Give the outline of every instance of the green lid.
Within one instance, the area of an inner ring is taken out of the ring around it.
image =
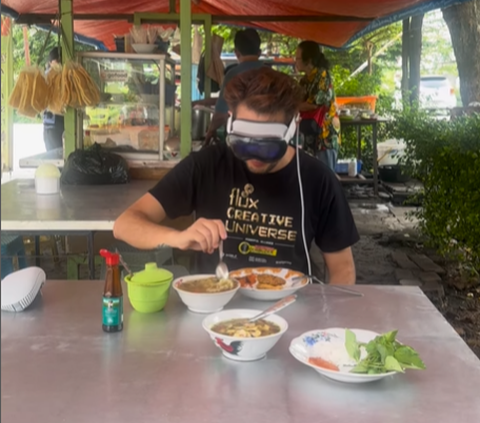
[[[131,279],[131,282],[141,284],[151,284],[160,283],[171,282],[173,278],[173,274],[169,271],[165,269],[159,268],[155,262],[145,263],[145,270],[135,273]]]

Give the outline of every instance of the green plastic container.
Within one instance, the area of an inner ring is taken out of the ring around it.
[[[128,297],[133,308],[137,311],[143,313],[152,313],[160,311],[164,308],[168,299],[170,286],[173,280],[173,274],[165,269],[158,268],[156,263],[147,263],[143,271],[135,273],[132,277],[128,276],[124,278],[128,288]]]

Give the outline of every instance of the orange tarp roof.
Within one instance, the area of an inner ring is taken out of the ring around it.
[[[329,46],[341,47],[361,33],[400,19],[418,12],[424,12],[464,1],[464,0],[337,0],[330,1],[312,0],[305,2],[293,2],[289,0],[239,0],[235,1],[215,0],[200,0],[192,4],[192,13],[206,13],[216,16],[230,15],[261,16],[317,16],[371,18],[366,21],[332,22],[251,22],[247,19],[242,23],[303,39],[310,39]],[[169,0],[73,0],[74,13],[91,15],[128,14],[139,12],[168,13]],[[102,41],[109,49],[114,47],[113,35],[127,34],[131,25],[125,21],[87,21],[77,20],[75,24],[75,31],[79,34]],[[1,4],[10,8],[19,14],[55,14],[58,10],[58,0],[2,0]]]

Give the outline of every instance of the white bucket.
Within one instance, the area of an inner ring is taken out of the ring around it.
[[[49,195],[58,194],[60,191],[60,171],[52,164],[41,164],[37,169],[35,175],[35,185],[36,193],[42,195]]]
[[[404,156],[406,147],[404,140],[397,140],[393,139],[377,144],[377,158],[379,166],[390,166],[397,165],[401,157]]]
[[[40,178],[35,178],[35,183],[36,193],[42,195],[49,195],[58,194],[60,190],[60,180],[57,178]]]
[[[351,177],[356,177],[357,175],[357,160],[355,159],[353,159],[349,161],[348,166],[348,176]]]

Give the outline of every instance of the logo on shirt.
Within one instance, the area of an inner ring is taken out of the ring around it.
[[[282,241],[290,243],[295,243],[298,232],[293,229],[293,218],[291,217],[278,214],[264,213],[261,208],[260,199],[253,198],[254,188],[252,184],[246,184],[243,189],[237,188],[232,188],[229,198],[229,205],[227,212],[226,229],[228,233],[244,238],[251,238],[275,241]]]
[[[239,244],[238,249],[241,254],[245,255],[252,254],[267,255],[273,257],[277,255],[278,250],[272,247],[261,245],[252,245],[245,241]]]

